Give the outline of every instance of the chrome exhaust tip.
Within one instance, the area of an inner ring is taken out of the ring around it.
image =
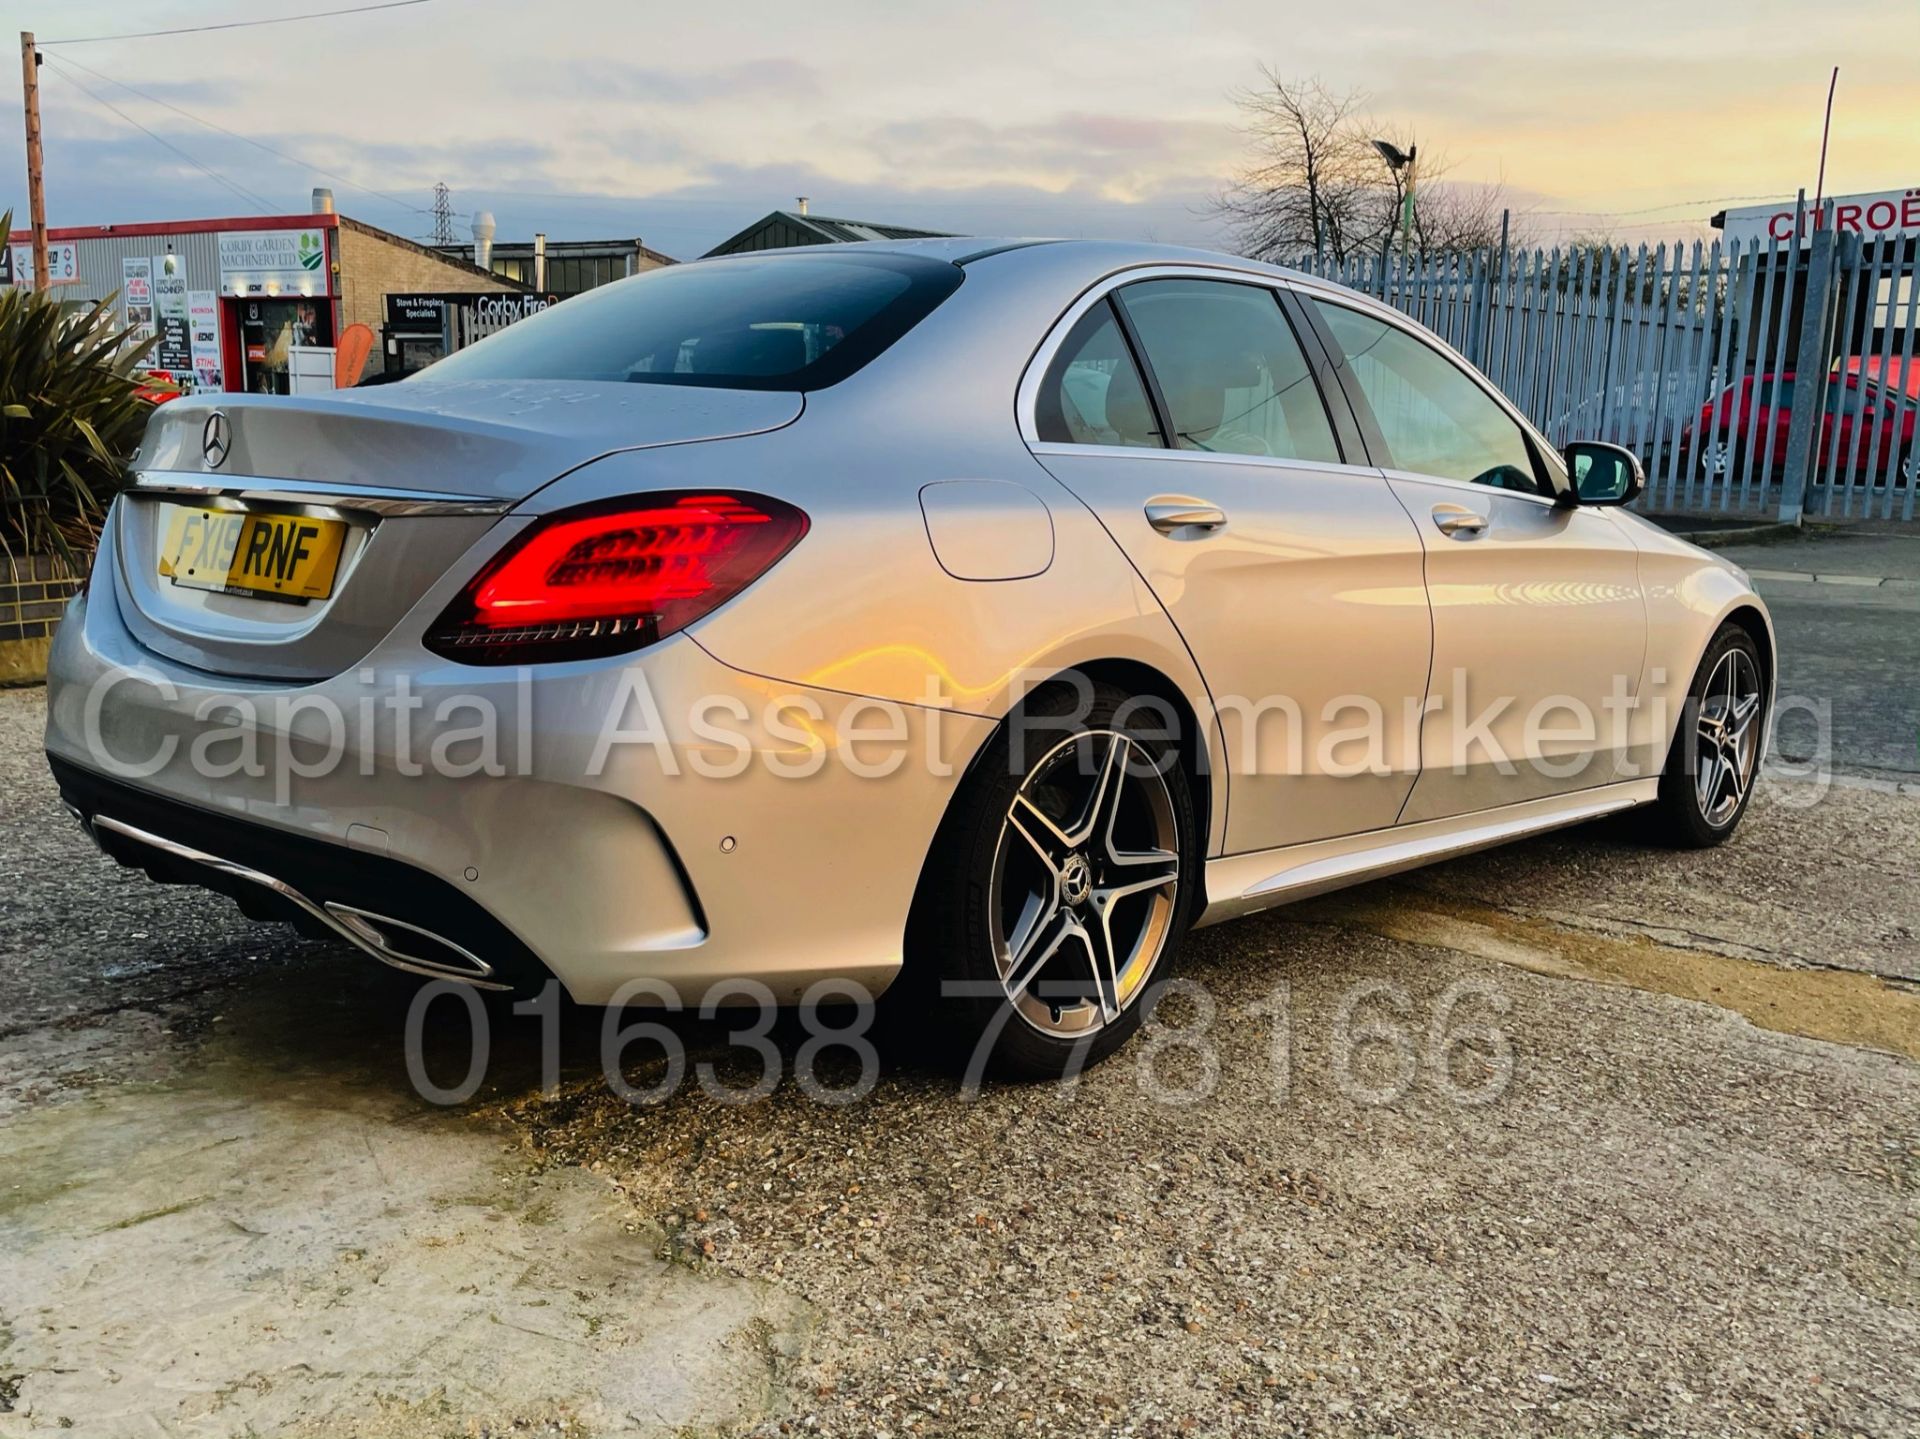
[[[99,844],[101,830],[153,849],[174,859],[191,862],[256,885],[280,897],[359,950],[393,968],[430,978],[454,980],[482,989],[509,991],[513,986],[494,978],[494,967],[461,946],[418,925],[335,902],[316,902],[282,879],[99,814],[90,821],[69,805]]]
[[[389,916],[328,900],[322,906],[328,915],[351,934],[357,944],[383,962],[411,972],[503,989],[506,985],[488,982],[495,971],[491,965],[460,945],[421,926]]]

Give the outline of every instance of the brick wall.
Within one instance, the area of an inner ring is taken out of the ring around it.
[[[339,227],[341,328],[356,323],[368,324],[377,338],[366,365],[369,373],[383,368],[385,347],[385,298],[390,294],[425,293],[525,293],[525,287],[342,216]]]
[[[36,681],[44,677],[44,667],[50,640],[68,601],[84,582],[51,556],[10,559],[0,558],[0,684]]]

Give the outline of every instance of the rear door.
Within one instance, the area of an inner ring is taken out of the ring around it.
[[[1213,272],[1170,270],[1084,298],[1022,408],[1030,442],[1044,465],[1093,510],[1165,606],[1197,661],[1218,711],[1228,770],[1227,850],[1240,853],[1395,824],[1417,770],[1417,711],[1426,689],[1431,639],[1419,536],[1382,476],[1364,462],[1350,414],[1342,414],[1346,448],[1303,347],[1273,288]]]
[[[1608,510],[1557,505],[1555,464],[1488,385],[1431,340],[1371,310],[1315,299],[1310,302],[1376,459],[1423,541],[1434,636],[1432,679],[1422,733],[1422,770],[1402,817],[1406,823],[1457,815],[1607,783],[1614,778],[1626,744],[1625,707],[1637,694],[1646,647],[1646,620],[1635,547]]]

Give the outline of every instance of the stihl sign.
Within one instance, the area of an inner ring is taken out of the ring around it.
[[[1920,187],[1883,192],[1831,198],[1821,207],[1825,213],[1816,217],[1810,202],[1800,243],[1805,244],[1811,231],[1830,221],[1837,233],[1858,235],[1869,241],[1920,235]],[[1763,242],[1790,240],[1795,237],[1797,217],[1794,203],[1728,209],[1722,217],[1725,238],[1742,247],[1757,239]]]

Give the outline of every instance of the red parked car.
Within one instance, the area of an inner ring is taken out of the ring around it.
[[[1917,373],[1903,377],[1896,362],[1890,376],[1896,385],[1907,380],[1905,394],[1882,383],[1879,361],[1854,359],[1830,378],[1818,442],[1819,472],[1823,472],[1838,428],[1838,447],[1833,469],[1845,473],[1851,464],[1852,483],[1880,483],[1886,472],[1889,444],[1894,444],[1896,483],[1911,483],[1916,467],[1914,452]],[[1790,372],[1749,375],[1711,399],[1681,434],[1682,466],[1711,480],[1719,476],[1741,477],[1749,473],[1747,455],[1753,454],[1752,475],[1763,480],[1781,478],[1785,465],[1796,376]],[[1761,473],[1769,461],[1768,432],[1772,429],[1771,474]]]

